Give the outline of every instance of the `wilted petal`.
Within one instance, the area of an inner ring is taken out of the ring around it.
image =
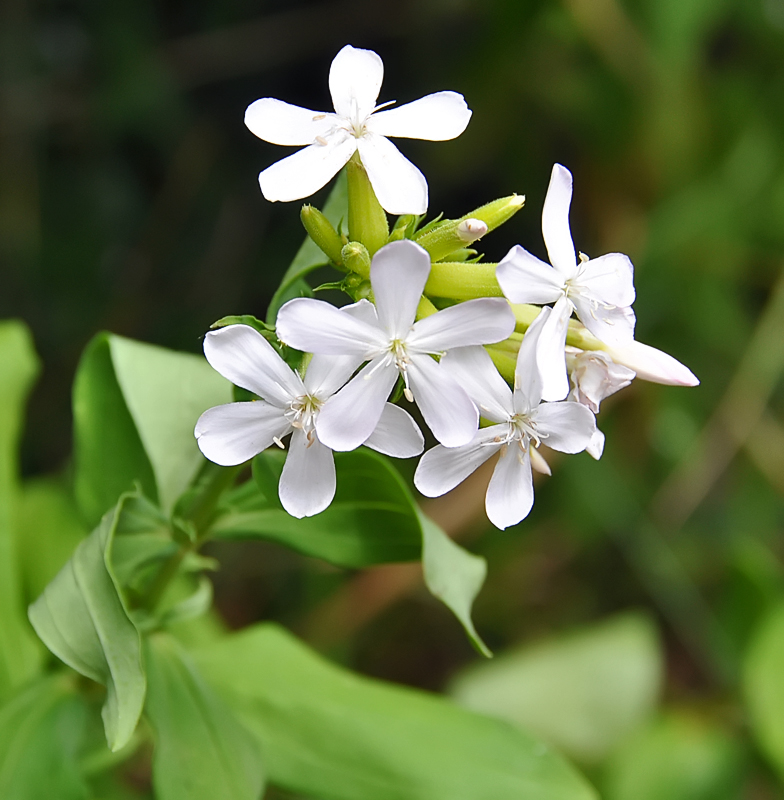
[[[475,435],[478,424],[478,412],[468,395],[440,365],[427,355],[412,355],[407,368],[410,385],[414,398],[427,424],[438,441],[448,447],[456,447],[467,444]]]
[[[607,306],[597,299],[588,297],[584,294],[578,294],[571,298],[578,316],[587,329],[603,342],[612,345],[620,346],[631,343],[634,337],[635,317],[633,310],[629,307]]]
[[[234,384],[254,393],[277,406],[284,407],[294,398],[305,393],[300,379],[286,364],[274,349],[259,332],[246,325],[231,325],[207,333],[204,339],[204,350],[207,360],[214,369]]]
[[[515,525],[527,516],[532,508],[534,497],[530,457],[527,448],[522,449],[516,441],[503,447],[489,484],[485,503],[487,515],[492,524],[501,529]]]
[[[580,285],[584,286],[589,295],[598,299],[607,304],[624,307],[632,305],[635,299],[635,292],[633,280],[633,266],[631,260],[626,255],[619,253],[610,253],[585,262],[578,281]]]
[[[614,361],[635,371],[638,378],[649,381],[668,385],[691,386],[699,385],[699,380],[687,367],[665,352],[639,342],[635,341],[625,345],[608,347],[607,351]]]
[[[271,202],[281,201],[286,202],[308,197],[326,185],[329,181],[348,161],[356,150],[357,140],[344,130],[339,130],[324,138],[327,144],[315,143],[275,163],[260,173],[259,184],[264,197]]]
[[[567,279],[573,277],[577,267],[575,250],[571,235],[569,221],[569,211],[572,195],[572,174],[560,164],[555,164],[552,171],[551,178],[543,208],[542,225],[543,236],[551,264]]]
[[[552,449],[567,453],[576,453],[585,450],[589,445],[596,431],[595,417],[589,409],[581,404],[568,401],[541,404],[535,413],[535,418],[537,429],[543,444]]]
[[[197,422],[194,433],[201,452],[211,461],[222,466],[232,466],[244,463],[273,444],[273,440],[282,438],[291,428],[281,409],[262,401],[234,403],[213,407],[202,414]]]
[[[379,135],[386,136],[436,141],[448,140],[458,137],[465,129],[472,114],[462,95],[451,91],[444,91],[431,94],[412,102],[393,109],[381,111],[373,115],[368,121],[368,128]]]
[[[342,451],[354,450],[368,439],[377,426],[387,400],[398,375],[398,371],[387,354],[370,362],[345,386],[325,403],[316,420],[316,430],[321,441],[333,450]]]
[[[564,294],[564,277],[551,266],[538,259],[523,248],[517,244],[499,263],[496,272],[496,277],[505,296],[513,303],[531,303],[535,304],[555,302]]]
[[[430,257],[424,249],[410,240],[401,240],[389,244],[378,250],[372,261],[370,275],[378,316],[379,323],[388,334],[390,339],[404,340],[409,336],[424,287],[430,272]]]
[[[439,353],[453,348],[494,343],[505,339],[514,331],[515,317],[507,301],[501,298],[481,298],[466,301],[444,309],[418,321],[407,341],[409,347],[421,352]]]
[[[635,371],[614,362],[604,351],[578,351],[576,355],[570,357],[570,377],[574,387],[568,397],[586,406],[595,414],[599,412],[601,402],[607,397],[628,386],[635,377]]]
[[[422,434],[411,415],[403,409],[390,403],[386,403],[377,426],[369,438],[364,442],[365,446],[369,447],[386,455],[398,458],[410,458],[419,455],[424,450],[424,439]]]
[[[317,136],[326,136],[336,123],[335,115],[322,113],[289,104],[283,101],[271,98],[262,98],[251,104],[245,112],[245,124],[253,134],[267,142],[280,145],[309,145],[314,143]]]
[[[335,110],[340,116],[361,121],[371,114],[375,106],[383,79],[384,68],[382,60],[374,51],[355,48],[346,44],[332,61],[329,77],[329,86]]]
[[[495,437],[504,437],[507,431],[507,425],[499,425],[480,430],[472,442],[461,447],[449,448],[438,445],[427,452],[422,456],[414,476],[414,485],[424,495],[430,497],[438,497],[453,489],[498,451],[503,445],[494,441]]]
[[[276,326],[278,337],[288,345],[307,352],[331,355],[348,355],[368,358],[379,349],[384,349],[388,339],[381,330],[354,316],[346,313],[326,302],[309,298],[296,298],[283,305],[278,313]]]
[[[599,460],[602,456],[605,444],[605,435],[597,428],[586,450],[589,455],[596,460]]]
[[[473,346],[451,349],[440,361],[441,368],[449,373],[459,385],[463,387],[478,409],[481,416],[494,422],[504,422],[514,414],[512,393],[508,385],[500,375],[487,351],[481,346]]]
[[[321,443],[314,434],[311,439],[300,429],[293,429],[289,449],[279,483],[279,498],[285,510],[291,515],[297,518],[309,517],[319,513],[327,508],[334,497],[336,485],[335,469],[332,451]]]
[[[428,189],[426,180],[422,173],[386,138],[369,131],[357,141],[361,159],[378,200],[381,205],[388,213],[396,215],[407,214],[425,214],[428,203]]]

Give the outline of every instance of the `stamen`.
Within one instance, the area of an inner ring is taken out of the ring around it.
[[[314,116],[313,115],[312,121],[316,122],[325,119],[327,115],[326,113],[322,113]]]
[[[329,144],[328,143],[326,139],[319,135],[315,137],[315,142],[321,145],[321,146],[325,146]]]
[[[280,449],[285,450],[285,447],[282,441],[277,437],[273,437],[273,441],[275,445],[277,445]]]

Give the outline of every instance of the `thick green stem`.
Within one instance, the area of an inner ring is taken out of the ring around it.
[[[502,297],[503,293],[495,276],[497,263],[438,262],[431,265],[431,272],[425,288],[425,293],[430,296],[441,297],[458,300],[467,300],[482,297]]]

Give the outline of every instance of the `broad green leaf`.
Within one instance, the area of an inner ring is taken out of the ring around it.
[[[784,779],[784,679],[784,602],[780,602],[763,620],[751,641],[744,664],[742,685],[752,729],[764,752]]]
[[[159,501],[164,511],[170,511],[178,497],[187,489],[203,462],[193,432],[198,417],[206,408],[232,401],[231,384],[214,371],[201,356],[177,352],[112,335],[100,334],[88,347],[79,366],[74,391],[76,494],[81,508],[89,524],[96,524],[104,512],[115,504],[120,494],[140,484],[145,495]]]
[[[602,797],[606,800],[726,800],[735,800],[739,797],[743,766],[743,756],[740,745],[716,725],[687,714],[671,712],[631,737],[609,760],[605,768]]]
[[[496,716],[537,734],[570,756],[586,762],[597,762],[644,722],[656,705],[662,678],[662,659],[655,629],[649,618],[635,614],[627,614],[558,639],[531,646],[525,646],[500,655],[493,662],[478,664],[469,668],[455,680],[451,692],[456,701],[470,709]]]
[[[94,527],[108,510],[114,507],[120,495],[138,484],[146,496],[156,499],[157,495],[154,473],[118,384],[111,356],[110,334],[98,334],[90,343],[83,354],[77,370],[73,394],[75,482],[75,493],[78,504],[88,526]]]
[[[69,691],[67,684],[62,675],[35,682],[0,708],[0,796],[5,800],[40,800],[45,797],[60,800],[86,800],[90,795],[79,768],[79,748],[83,734],[86,708],[80,698]]]
[[[150,638],[145,650],[149,685],[145,710],[155,733],[155,746],[153,763],[153,780],[158,800],[259,800],[264,784],[261,755],[255,739],[238,720],[233,712],[202,679],[191,660],[169,636],[157,635]]]
[[[30,619],[37,633],[52,652],[79,673],[106,686],[107,695],[102,712],[108,742],[111,749],[116,751],[126,744],[136,727],[144,703],[145,679],[141,658],[140,638],[123,605],[118,583],[110,568],[112,541],[126,503],[134,499],[134,495],[124,495],[113,510],[106,514],[98,528],[80,544],[75,553],[29,610]]]
[[[469,553],[447,537],[436,524],[421,514],[407,486],[388,459],[370,450],[362,449],[346,453],[336,453],[337,487],[335,499],[325,511],[311,518],[295,519],[282,509],[277,499],[277,486],[285,455],[268,450],[254,459],[254,477],[261,491],[253,495],[243,486],[227,501],[228,509],[215,522],[210,534],[217,538],[260,538],[278,542],[307,555],[321,558],[339,566],[354,568],[384,563],[422,560],[426,585],[430,591],[450,608],[464,627],[475,647],[486,656],[491,654],[477,634],[470,617],[471,606],[484,580],[487,568],[484,559]]]
[[[477,633],[471,618],[471,608],[474,600],[481,588],[487,574],[487,565],[485,559],[470,553],[459,546],[444,533],[439,526],[420,512],[419,516],[422,534],[422,558],[425,582],[430,592],[449,607],[463,626],[475,648],[484,656],[491,658],[492,654]]]
[[[315,269],[328,264],[330,260],[308,235],[304,241],[284,275],[269,305],[266,322],[274,327],[278,311],[285,302],[296,297],[312,295],[312,291],[303,278]],[[347,183],[345,171],[341,171],[324,207],[323,212],[329,221],[337,228],[341,221],[347,219]]]
[[[194,427],[200,415],[210,407],[232,402],[232,385],[212,368],[202,356],[173,351],[112,335],[110,339],[110,351],[118,383],[153,470],[161,506],[164,511],[170,511],[178,497],[186,490],[204,461],[194,438]]]
[[[271,782],[296,792],[326,800],[556,800],[595,800],[595,793],[571,767],[544,744],[502,722],[466,711],[437,696],[360,677],[325,661],[276,625],[257,625],[197,653],[197,661],[205,677],[222,692],[261,742]]]
[[[27,328],[22,323],[11,321],[0,323],[0,700],[36,672],[40,661],[40,651],[24,614],[22,579],[14,532],[15,528],[19,488],[18,481],[18,444],[21,435],[26,397],[39,371],[39,363]]]
[[[30,602],[38,597],[71,556],[78,545],[88,534],[82,522],[72,495],[60,481],[44,478],[31,481],[23,485],[21,494],[17,530],[17,542],[20,553],[26,600]]]

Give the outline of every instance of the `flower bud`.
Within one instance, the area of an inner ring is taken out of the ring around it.
[[[349,233],[351,240],[362,243],[371,256],[388,241],[389,233],[387,217],[376,196],[364,166],[359,158],[358,152],[347,162],[348,214]]]
[[[302,206],[300,218],[309,236],[337,267],[343,264],[341,253],[343,243],[340,236],[326,217],[319,209],[307,204]]]
[[[367,248],[362,243],[355,241],[351,241],[342,247],[341,254],[342,263],[351,272],[356,273],[365,279],[369,279],[371,258]]]
[[[699,379],[684,365],[671,356],[657,349],[636,341],[627,345],[610,347],[606,344],[603,348],[615,362],[635,371],[638,378],[657,383],[669,385],[688,386],[695,386],[699,384]]]

